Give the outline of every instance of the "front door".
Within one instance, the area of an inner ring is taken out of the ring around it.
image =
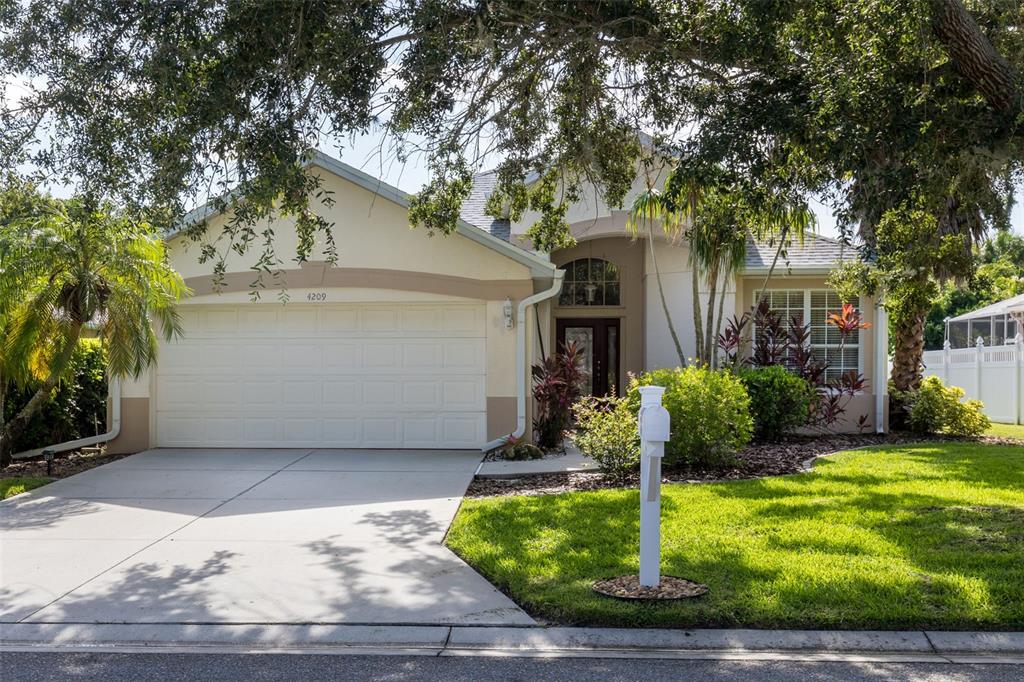
[[[620,390],[618,377],[619,371],[620,320],[615,318],[577,319],[568,319],[562,318],[557,320],[556,329],[559,347],[575,342],[581,351],[584,380],[584,394],[602,396],[618,394]]]

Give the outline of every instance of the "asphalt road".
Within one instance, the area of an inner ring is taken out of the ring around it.
[[[982,665],[849,663],[677,660],[599,659],[563,658],[554,659],[465,657],[301,655],[37,653],[0,653],[0,678],[5,682],[90,679],[143,681],[202,680],[261,682],[267,680],[358,680],[474,682],[485,680],[571,680],[575,682],[609,682],[623,680],[648,682],[698,680],[793,682],[875,682],[883,679],[910,682],[972,682],[976,681],[1015,682],[1024,679],[1024,666]]]

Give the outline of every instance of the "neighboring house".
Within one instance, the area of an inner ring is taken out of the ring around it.
[[[577,246],[548,255],[532,253],[519,239],[534,217],[515,222],[484,216],[483,204],[493,185],[493,174],[479,175],[456,235],[430,238],[425,230],[408,229],[407,194],[319,152],[310,163],[334,201],[328,206],[314,199],[314,208],[332,222],[340,258],[335,268],[320,260],[285,266],[280,282],[268,277],[259,303],[250,301],[253,255],[230,254],[224,288],[215,292],[208,265],[199,265],[199,246],[178,233],[168,236],[170,259],[195,294],[181,304],[185,337],[161,347],[157,367],[123,386],[121,435],[109,445],[114,453],[157,447],[487,448],[511,432],[529,430],[529,366],[566,339],[583,344],[590,392],[601,394],[622,389],[630,372],[678,364],[657,293],[648,243],[625,234],[626,212],[606,208],[593,192],[568,212]],[[810,237],[802,248],[794,244],[769,285],[773,304],[789,313],[801,311],[814,327],[816,345],[833,341],[824,326],[824,313],[839,306],[823,282],[831,266],[842,254],[838,243]],[[675,322],[688,353],[693,353],[691,282],[686,246],[656,237],[654,250]],[[869,389],[849,406],[851,423],[864,413],[884,424],[883,401],[874,396],[874,386],[885,386],[874,337],[882,322],[846,349],[841,369],[860,369],[869,379]],[[738,313],[751,308],[775,250],[752,243],[746,269],[727,285],[726,311]],[[275,249],[282,260],[294,253],[296,238],[291,219],[274,219]],[[189,217],[208,220],[210,238],[218,236],[226,218],[203,207]],[[872,300],[859,302],[868,321],[877,322]],[[285,287],[290,302],[282,306],[277,294]],[[639,177],[633,193],[644,189]]]
[[[983,346],[996,346],[1014,343],[1019,330],[1024,331],[1024,293],[977,309],[946,320],[946,340],[952,349],[971,348],[977,345],[979,338]]]

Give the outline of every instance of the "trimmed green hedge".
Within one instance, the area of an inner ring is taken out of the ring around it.
[[[12,452],[18,452],[102,433],[106,428],[107,383],[105,377],[106,360],[104,351],[99,342],[93,339],[86,339],[81,342],[71,361],[71,378],[61,382],[40,411],[31,419],[27,428],[12,444]],[[36,390],[36,386],[30,385],[20,388],[8,383],[2,421],[7,421],[21,410]]]

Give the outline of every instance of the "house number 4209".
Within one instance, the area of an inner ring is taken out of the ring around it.
[[[322,302],[327,300],[327,292],[311,292],[307,294],[307,301],[314,302]]]

